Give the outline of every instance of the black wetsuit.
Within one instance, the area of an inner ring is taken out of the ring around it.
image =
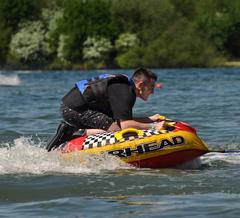
[[[132,109],[135,103],[136,99],[135,88],[134,83],[130,79],[123,75],[111,75],[108,77],[99,79],[97,76],[94,80],[85,80],[86,84],[80,87],[83,83],[81,81],[62,98],[61,112],[62,116],[66,122],[79,129],[100,129],[107,130],[115,120],[125,120],[132,119]]]

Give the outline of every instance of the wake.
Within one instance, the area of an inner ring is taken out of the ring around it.
[[[0,72],[0,86],[16,86],[20,85],[21,82],[18,76],[19,75],[14,75],[8,76],[2,75]]]
[[[14,174],[21,175],[45,175],[68,174],[101,174],[107,171],[114,171],[122,169],[133,169],[135,168],[126,164],[116,157],[103,154],[96,155],[76,152],[72,154],[70,159],[65,157],[59,151],[47,152],[44,147],[44,143],[40,141],[36,144],[31,138],[21,137],[14,140],[13,146],[8,143],[0,144],[0,175]],[[181,169],[201,169],[201,165],[207,166],[208,169],[225,167],[231,165],[240,165],[240,153],[208,153],[201,157],[189,162],[183,164],[176,168]]]
[[[75,152],[70,160],[62,157],[64,156],[56,151],[51,152],[47,152],[45,148],[42,147],[44,143],[35,144],[31,139],[23,137],[14,140],[14,145],[10,147],[9,144],[1,145],[0,152],[0,175],[10,174],[35,175],[41,175],[48,174],[46,175],[61,174],[99,174],[106,170],[110,170],[127,169],[131,167],[121,161],[115,157],[107,155],[98,155],[80,154],[79,152]]]

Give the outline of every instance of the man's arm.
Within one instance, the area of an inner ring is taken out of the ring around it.
[[[134,120],[120,120],[120,125],[121,129],[132,128],[140,129],[144,129],[155,128],[157,130],[159,130],[165,127],[165,122],[163,121],[156,123],[150,122],[146,123],[137,121],[138,120],[132,119]]]
[[[162,117],[164,117],[159,114],[156,114],[148,117],[142,117],[132,119],[138,122],[147,123],[158,122],[163,120],[165,120],[160,118]]]

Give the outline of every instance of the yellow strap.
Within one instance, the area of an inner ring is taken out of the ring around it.
[[[161,115],[159,116],[159,120],[164,120],[162,121],[166,120],[166,117]]]
[[[117,140],[121,140],[123,139],[123,135],[127,133],[131,133],[131,132],[135,133],[139,136],[143,136],[144,134],[145,133],[141,130],[133,128],[126,128],[128,129],[124,129],[120,131],[115,133],[114,135]]]

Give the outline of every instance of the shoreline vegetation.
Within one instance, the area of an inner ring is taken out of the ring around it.
[[[234,61],[236,60],[232,61],[227,61],[223,63],[222,67],[231,67],[240,68],[240,60],[238,61]]]
[[[225,67],[240,67],[240,0],[200,0],[196,1],[186,0],[82,0],[0,0],[0,70],[79,70],[102,69],[120,69],[135,68],[141,66],[152,68],[186,68]]]
[[[29,66],[23,67],[24,66],[12,67],[5,67],[1,68],[0,66],[0,71],[19,71],[25,70],[38,71],[51,71],[65,70],[69,71],[74,70],[83,70],[87,71],[96,70],[114,70],[131,69],[129,68],[119,68],[121,67],[113,68],[102,67],[96,68],[85,68],[81,66],[77,65],[72,65],[72,66],[65,68],[57,68],[39,67],[32,67],[30,68]],[[238,61],[234,60],[232,61],[226,61],[217,65],[213,66],[202,66],[194,67],[196,66],[178,67],[155,67],[152,69],[167,69],[186,68],[240,68],[240,60]],[[152,68],[151,66],[150,68]]]

